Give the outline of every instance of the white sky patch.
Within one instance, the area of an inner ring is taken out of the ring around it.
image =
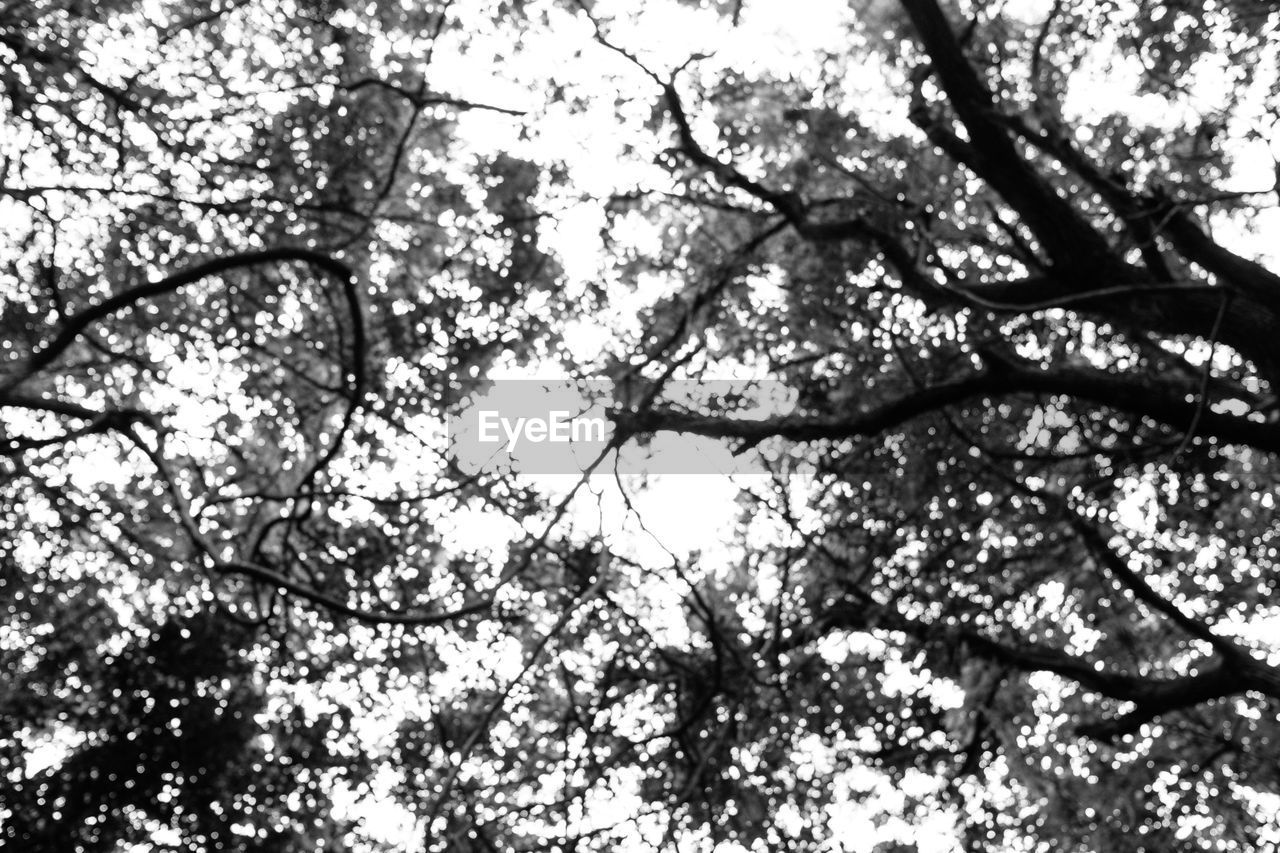
[[[738,508],[734,502],[741,491],[731,478],[717,475],[684,475],[652,478],[643,490],[634,490],[634,482],[628,485],[632,505],[657,542],[646,546],[644,537],[635,542],[641,559],[662,559],[654,550],[659,542],[666,549],[684,558],[696,551],[718,550],[724,547],[733,534]]]
[[[1126,484],[1124,496],[1117,505],[1117,516],[1123,526],[1144,536],[1151,536],[1155,534],[1159,510],[1159,493],[1155,484],[1146,479]]]
[[[26,747],[25,766],[25,777],[32,778],[48,770],[59,766],[87,739],[84,734],[68,726],[56,725],[51,730],[34,734],[29,730],[24,731],[23,740]]]
[[[1006,0],[1000,6],[1001,10],[1007,15],[1026,24],[1042,24],[1052,12],[1054,5],[1053,0]]]
[[[462,506],[440,516],[436,522],[441,535],[441,545],[450,553],[483,553],[500,563],[504,558],[510,543],[522,537],[525,531],[520,523],[503,514],[473,506]]]

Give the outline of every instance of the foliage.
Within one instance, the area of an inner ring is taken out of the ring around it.
[[[934,0],[826,5],[838,26],[760,58],[767,3],[563,3],[47,2],[0,5],[0,214],[6,223],[0,283],[0,658],[0,837],[22,850],[568,849],[880,849],[1251,850],[1276,841],[1280,650],[1275,646],[1280,279],[1264,235],[1279,196],[1270,137],[1280,101],[1280,14],[1255,2],[1074,2],[940,5]],[[738,492],[733,530],[691,549],[655,544],[633,483],[587,476],[574,487],[464,472],[450,460],[443,423],[492,377],[526,369],[628,379],[651,392],[612,413],[620,443],[672,431],[725,440],[768,470]],[[777,380],[793,393],[794,412],[743,419],[729,402],[691,413],[664,395],[671,380],[739,374]]]

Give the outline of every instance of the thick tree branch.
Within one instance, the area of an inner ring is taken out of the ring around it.
[[[797,441],[829,440],[880,434],[920,416],[975,399],[1023,394],[1059,394],[1104,405],[1129,414],[1149,418],[1175,430],[1185,430],[1198,410],[1190,389],[1167,389],[1107,371],[1078,368],[1040,370],[1021,365],[999,364],[990,369],[960,379],[929,386],[882,403],[852,412],[832,415],[783,415],[760,419],[740,419],[660,408],[614,412],[612,416],[620,435],[630,436],[657,431],[671,431],[756,442],[775,436]],[[1280,452],[1280,426],[1205,410],[1200,416],[1200,433],[1227,443],[1244,445],[1271,452]]]
[[[1155,590],[1147,580],[1130,567],[1127,559],[1110,546],[1107,536],[1092,523],[1071,512],[1069,519],[1072,527],[1085,542],[1109,573],[1137,599],[1154,611],[1163,615],[1192,637],[1210,644],[1217,653],[1228,659],[1248,657],[1248,653],[1229,639],[1219,635],[1207,624],[1186,614],[1178,607]]]
[[[1184,203],[1156,195],[1142,195],[1131,190],[1120,177],[1103,172],[1064,132],[1032,128],[1019,116],[1001,116],[999,120],[1046,154],[1054,157],[1087,183],[1113,209],[1133,235],[1151,275],[1165,283],[1175,278],[1158,242],[1163,237],[1183,258],[1216,277],[1220,284],[1242,299],[1230,306],[1223,327],[1222,341],[1255,362],[1273,383],[1280,379],[1280,352],[1271,342],[1273,330],[1280,322],[1280,277],[1260,264],[1236,254],[1212,239],[1189,213]],[[1201,297],[1189,296],[1183,299],[1141,297],[1112,307],[1115,316],[1131,318],[1155,331],[1176,333],[1207,310]]]
[[[1210,659],[1196,673],[1169,677],[1147,677],[1106,669],[1089,659],[1040,644],[997,640],[968,625],[925,622],[861,603],[850,603],[827,608],[809,627],[797,633],[797,643],[810,643],[833,631],[859,631],[884,630],[900,632],[932,648],[963,646],[979,657],[1024,673],[1049,672],[1074,682],[1088,690],[1114,700],[1133,703],[1135,707],[1122,715],[1079,726],[1076,733],[1103,740],[1126,734],[1166,713],[1197,706],[1203,703],[1253,691],[1280,699],[1280,688],[1274,670],[1256,662],[1241,662],[1229,659]]]
[[[953,109],[970,137],[963,154],[965,164],[971,168],[1019,213],[1057,267],[1066,271],[1105,271],[1114,275],[1119,265],[1106,239],[1078,214],[1074,207],[1036,173],[998,121],[994,98],[966,57],[946,17],[935,0],[901,0]]]

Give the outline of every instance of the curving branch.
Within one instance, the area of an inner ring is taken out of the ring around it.
[[[1071,526],[1112,576],[1138,600],[1155,612],[1162,614],[1190,636],[1209,644],[1217,653],[1228,659],[1248,658],[1248,653],[1233,641],[1216,633],[1211,626],[1186,614],[1173,602],[1163,596],[1153,588],[1147,580],[1129,566],[1128,560],[1111,546],[1106,535],[1094,524],[1074,513],[1068,513],[1068,520]]]
[[[23,436],[10,436],[0,435],[0,456],[13,456],[29,451],[59,446],[89,435],[100,435],[115,431],[125,430],[134,423],[150,423],[155,420],[150,413],[134,410],[113,410],[103,412],[91,418],[87,424],[81,427],[70,429],[53,436],[38,438]]]
[[[52,441],[24,441],[13,445],[10,453],[68,440],[85,434],[123,428],[140,419],[120,413],[96,413],[76,405],[13,393],[15,389],[51,365],[94,325],[112,316],[210,277],[235,270],[273,263],[298,262],[317,269],[333,278],[340,285],[351,322],[351,361],[347,381],[347,404],[341,423],[328,445],[305,471],[296,489],[306,491],[339,451],[363,402],[367,380],[365,360],[367,346],[363,314],[353,272],[347,264],[325,253],[299,247],[278,247],[269,249],[238,253],[210,260],[157,280],[134,286],[65,317],[63,324],[55,336],[18,365],[9,379],[0,384],[0,404],[49,411],[93,421],[91,427],[74,431]]]
[[[968,624],[926,622],[859,602],[831,606],[818,615],[811,624],[796,634],[797,645],[813,642],[833,631],[864,631],[885,630],[906,634],[929,648],[951,650],[960,645],[977,656],[1024,673],[1049,672],[1076,683],[1090,691],[1116,701],[1132,703],[1132,708],[1115,716],[1077,726],[1076,734],[1102,740],[1133,733],[1142,725],[1170,712],[1196,707],[1207,702],[1252,692],[1280,700],[1280,676],[1275,669],[1255,661],[1242,661],[1232,658],[1206,659],[1195,673],[1172,676],[1142,676],[1106,668],[1093,660],[1041,644],[993,638]]]
[[[1271,452],[1280,452],[1280,426],[1211,411],[1201,411],[1191,389],[1158,388],[1147,382],[1106,371],[1071,367],[1048,370],[1003,361],[964,378],[927,386],[892,400],[852,412],[829,415],[784,415],[758,419],[741,419],[662,408],[614,411],[611,415],[620,436],[629,437],[655,431],[674,431],[720,438],[742,439],[752,444],[774,436],[796,441],[828,440],[877,435],[927,414],[975,399],[1023,394],[1059,394],[1107,406],[1132,415],[1148,418],[1180,432],[1199,413],[1199,433],[1226,443],[1248,446]]]
[[[469,615],[489,610],[494,604],[493,596],[485,596],[448,611],[374,611],[352,605],[329,594],[306,585],[270,568],[250,561],[219,556],[219,550],[203,532],[163,453],[163,433],[154,449],[131,428],[124,431],[136,447],[150,460],[174,505],[177,520],[198,553],[203,556],[212,570],[220,574],[242,575],[264,583],[276,590],[282,590],[338,615],[345,616],[367,624],[394,624],[412,626],[422,626],[442,624]]]
[[[0,399],[6,399],[11,391],[50,365],[67,350],[93,325],[109,317],[160,296],[167,295],[206,278],[234,270],[276,262],[301,262],[327,273],[340,283],[352,312],[356,351],[353,361],[356,385],[362,387],[364,380],[363,349],[364,338],[363,317],[355,287],[355,275],[349,266],[327,254],[306,248],[281,247],[228,255],[213,259],[157,280],[134,286],[66,317],[59,332],[48,342],[34,351],[14,372],[13,376],[0,385]]]

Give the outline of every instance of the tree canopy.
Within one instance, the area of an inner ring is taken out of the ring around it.
[[[544,0],[365,2],[0,0],[0,838],[14,850],[898,850],[1249,851],[1280,843],[1280,344],[1280,214],[1280,6],[1258,0],[924,0],[628,3]],[[466,470],[451,454],[445,423],[498,376],[609,378],[640,390],[614,405],[612,449],[669,434],[720,440],[761,467],[752,477],[644,479],[598,469],[558,479]],[[763,416],[724,398],[692,410],[665,394],[672,382],[715,378],[776,382],[795,405]]]

